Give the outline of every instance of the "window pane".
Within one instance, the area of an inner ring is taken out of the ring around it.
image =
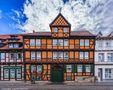
[[[66,68],[67,72],[72,72],[72,65],[66,65]]]
[[[54,29],[54,32],[58,32],[58,28],[56,26]]]
[[[66,60],[70,59],[68,57],[68,52],[64,52],[64,59]]]
[[[77,70],[78,72],[82,72],[82,65],[77,65]]]
[[[17,53],[17,59],[22,59],[22,54],[21,53]]]
[[[80,41],[80,46],[84,46],[84,40],[82,38]]]
[[[41,52],[37,52],[37,59],[39,59],[40,61],[41,57]]]
[[[91,72],[91,65],[85,65],[86,67],[86,72]]]
[[[10,69],[10,78],[14,79],[15,77],[15,69]]]
[[[31,70],[32,74],[34,72],[36,72],[36,65],[31,65]]]
[[[30,39],[30,46],[35,46],[35,39]]]
[[[57,59],[57,55],[58,53],[57,52],[53,52],[53,59]]]
[[[40,39],[36,39],[36,46],[41,46],[41,40]]]
[[[4,77],[5,79],[9,78],[9,69],[4,69]]]
[[[53,39],[53,46],[57,46],[58,44],[57,43],[57,39]]]
[[[42,65],[37,65],[37,72],[40,73],[42,72]]]
[[[31,60],[35,60],[35,52],[31,52]]]
[[[5,59],[5,53],[1,53],[1,58],[2,60]]]
[[[104,62],[104,53],[99,53],[98,56],[98,61],[100,62]]]
[[[61,46],[63,46],[63,40],[61,39],[58,40],[58,45]]]
[[[85,59],[89,59],[89,52],[85,52]]]
[[[68,39],[64,39],[64,46],[68,46]]]
[[[83,59],[83,52],[80,52],[80,59]]]
[[[63,28],[63,30],[66,34],[68,32],[68,28]]]
[[[108,62],[113,62],[113,53],[108,53],[107,56]]]
[[[63,59],[63,52],[58,52],[59,59]]]
[[[16,69],[16,74],[18,79],[22,78],[21,77],[21,73],[22,75],[21,70],[22,69]]]
[[[85,46],[89,46],[89,40],[87,38],[85,41]]]

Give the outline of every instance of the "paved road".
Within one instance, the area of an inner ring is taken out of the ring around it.
[[[80,84],[82,83],[70,84],[42,84],[38,83],[34,84],[26,83],[9,83],[1,82],[0,85],[0,90],[113,90],[113,83],[103,83],[98,84],[96,83],[97,84],[85,83]]]

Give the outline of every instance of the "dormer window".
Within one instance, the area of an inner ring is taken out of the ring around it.
[[[68,28],[63,28],[64,33],[67,33],[68,32]]]
[[[58,32],[58,28],[56,26],[54,29],[54,32]]]

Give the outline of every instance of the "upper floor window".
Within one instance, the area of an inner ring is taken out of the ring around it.
[[[41,46],[41,40],[40,39],[36,39],[36,46]]]
[[[86,71],[87,72],[91,72],[91,65],[85,65]]]
[[[10,53],[10,58],[11,60],[16,59],[16,53]]]
[[[13,48],[13,44],[9,44],[9,48]]]
[[[113,71],[112,73],[113,69],[107,68],[105,70],[105,78],[108,79],[113,79]]]
[[[82,65],[77,65],[77,72],[82,72]]]
[[[85,41],[85,46],[89,46],[89,40],[87,38]]]
[[[37,52],[37,59],[41,59],[41,52]]]
[[[0,53],[0,59],[3,60],[5,59],[5,53]]]
[[[104,41],[98,41],[98,47],[102,47],[103,45],[102,46],[103,42]]]
[[[19,46],[19,44],[14,43],[16,44],[12,43],[10,43],[9,46],[9,48],[18,48]]]
[[[85,52],[85,59],[89,59],[89,52]]]
[[[58,28],[56,26],[54,29],[54,32],[58,32]]]
[[[57,59],[57,52],[53,52],[53,59]]]
[[[107,56],[108,62],[113,62],[113,53],[108,53]]]
[[[59,59],[63,59],[63,52],[58,52],[58,55]]]
[[[68,39],[64,39],[64,46],[68,46]]]
[[[58,44],[57,43],[57,39],[53,39],[53,46],[57,46]]]
[[[22,53],[17,53],[17,59],[22,59]]]
[[[35,46],[35,39],[30,39],[30,46]]]
[[[31,54],[31,60],[35,60],[35,52],[32,51]]]
[[[68,28],[63,28],[64,33],[67,33],[68,32]]]
[[[80,59],[83,59],[84,57],[84,53],[82,52],[80,52]]]
[[[84,46],[84,40],[82,38],[80,41],[80,46]]]
[[[111,42],[109,41],[106,42],[106,47],[111,47]]]
[[[58,40],[58,45],[61,46],[63,46],[63,40],[61,39]]]
[[[66,71],[68,72],[72,72],[72,65],[66,65]]]
[[[100,62],[104,62],[104,53],[99,53],[98,56],[98,61]]]

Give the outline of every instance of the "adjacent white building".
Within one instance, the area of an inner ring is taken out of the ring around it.
[[[113,82],[113,32],[106,36],[103,36],[101,32],[100,31],[96,38],[95,53],[95,75],[97,78],[99,83],[100,82]]]

